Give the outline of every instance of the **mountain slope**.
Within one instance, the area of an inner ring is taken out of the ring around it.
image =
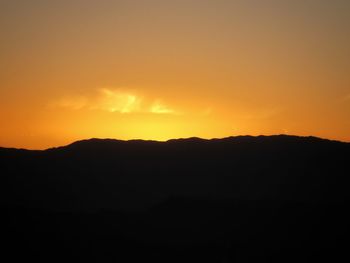
[[[76,142],[70,145],[41,151],[32,151],[0,148],[1,186],[1,204],[10,227],[3,229],[6,237],[10,240],[8,250],[18,247],[25,250],[35,259],[40,261],[59,251],[62,257],[76,257],[76,261],[107,262],[119,260],[133,262],[142,258],[140,254],[129,255],[127,251],[138,251],[153,262],[164,262],[162,257],[170,257],[165,262],[219,262],[224,258],[233,262],[244,262],[249,259],[271,262],[276,261],[290,262],[304,258],[308,262],[327,257],[331,258],[345,256],[348,234],[348,217],[346,213],[349,204],[348,177],[350,173],[350,144],[311,137],[281,136],[245,136],[208,140],[196,138],[173,140],[164,142],[133,140],[127,141],[94,139]],[[50,248],[43,240],[48,240],[56,246]],[[43,246],[48,252],[38,251],[37,246]],[[25,244],[17,244],[19,240],[26,240]],[[71,251],[78,244],[76,253]],[[63,260],[57,255],[57,261]]]

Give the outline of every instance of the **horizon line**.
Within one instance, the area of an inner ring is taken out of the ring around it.
[[[85,142],[96,140],[105,141],[131,142],[146,142],[165,143],[174,141],[187,140],[195,140],[193,139],[205,141],[221,140],[245,137],[257,138],[262,137],[280,137],[284,136],[284,137],[307,138],[311,138],[326,141],[343,143],[350,144],[350,141],[341,141],[343,140],[325,138],[312,135],[303,135],[285,134],[281,134],[275,134],[267,135],[263,134],[257,135],[248,135],[250,134],[242,135],[235,135],[223,137],[204,138],[195,136],[185,137],[173,138],[165,140],[143,139],[139,138],[131,139],[105,138],[97,137],[93,137],[86,139],[76,140],[70,143],[41,149],[34,149],[11,147],[6,147],[0,146],[0,149],[22,150],[29,151],[44,151],[62,148],[68,147],[75,144]]]

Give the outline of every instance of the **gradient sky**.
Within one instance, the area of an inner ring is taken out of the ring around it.
[[[0,146],[39,149],[66,144],[76,140],[89,138],[148,139],[165,140],[171,138],[196,136],[206,138],[240,135],[279,134],[310,135],[350,142],[350,1],[346,0],[126,0],[58,0],[0,0]]]

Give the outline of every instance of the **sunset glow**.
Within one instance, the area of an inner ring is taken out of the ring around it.
[[[0,26],[2,31],[0,73],[0,146],[35,149],[40,149],[67,144],[77,140],[95,137],[101,138],[166,140],[171,138],[192,137],[214,138],[239,135],[281,134],[310,135],[350,142],[350,36],[348,32],[350,24],[350,1],[335,0],[303,1],[251,0],[247,1],[205,0],[168,1],[148,0],[90,1],[74,0],[70,1],[2,1],[0,5]]]

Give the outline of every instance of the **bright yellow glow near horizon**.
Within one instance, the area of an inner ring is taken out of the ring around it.
[[[350,142],[350,36],[348,32],[350,25],[350,2],[342,0],[281,1],[277,0],[236,0],[173,0],[29,1],[19,0],[0,2],[0,27],[2,34],[0,46],[0,147],[41,149],[68,144],[77,140],[92,138],[141,139],[164,140],[189,137],[216,138],[239,135],[288,134],[320,137]]]

